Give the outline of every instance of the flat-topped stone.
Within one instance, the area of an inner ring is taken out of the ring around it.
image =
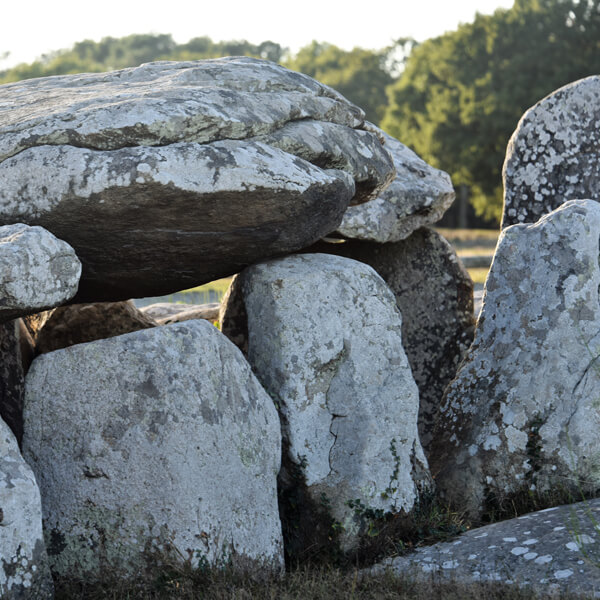
[[[480,582],[498,582],[530,587],[536,593],[561,592],[583,594],[585,598],[600,598],[600,499],[596,499],[539,511],[471,530],[452,541],[419,548],[407,555],[386,560],[370,570],[370,574],[380,574],[388,570],[401,575],[428,581],[432,579],[469,583]]]
[[[161,62],[110,73],[74,75],[38,79],[0,86],[0,223],[20,222],[42,225],[71,244],[84,264],[77,302],[124,300],[131,297],[160,296],[233,274],[255,261],[304,247],[336,228],[349,203],[369,199],[389,183],[394,174],[393,162],[375,133],[365,130],[362,111],[331,89],[306,76],[265,61],[242,57],[183,63]],[[315,149],[315,130],[328,131]]]

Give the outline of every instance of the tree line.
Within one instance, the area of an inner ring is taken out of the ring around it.
[[[273,61],[311,76],[334,88],[365,110],[367,118],[412,148],[429,163],[450,173],[454,184],[470,190],[470,201],[478,215],[498,221],[502,206],[501,170],[507,143],[523,112],[553,90],[577,79],[600,72],[600,0],[515,0],[513,8],[496,10],[492,15],[477,14],[473,22],[460,25],[457,29],[419,44],[409,39],[400,39],[390,46],[377,50],[357,48],[348,51],[331,44],[314,41],[293,54],[285,47],[270,41],[255,45],[244,40],[215,42],[208,37],[197,37],[184,44],[176,44],[171,35],[132,35],[121,38],[105,38],[98,42],[87,40],[75,44],[73,48],[48,54],[31,63],[0,71],[0,84],[36,77],[81,72],[99,72],[133,66],[156,60],[193,60],[232,55],[253,56]]]

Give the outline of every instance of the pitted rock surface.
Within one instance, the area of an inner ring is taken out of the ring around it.
[[[159,324],[153,319],[136,308],[135,304],[131,301],[108,303],[76,304],[52,310],[35,337],[35,348],[37,353],[46,353],[73,345],[121,335],[135,331],[155,327]]]
[[[600,131],[598,124],[600,119],[600,76],[592,76],[564,86],[543,99],[527,111],[521,119],[508,144],[503,173],[505,195],[502,228],[522,222],[534,222],[567,201],[581,198],[600,199]]]
[[[193,566],[204,557],[211,565],[232,559],[234,565],[247,567],[254,561],[279,570],[283,561],[276,483],[281,457],[280,425],[273,403],[255,378],[239,350],[208,322],[199,320],[145,330],[74,346],[36,357],[26,379],[23,452],[35,472],[43,499],[44,523],[51,567],[58,574],[95,580],[107,571],[126,577],[166,557],[180,562],[189,558]]]
[[[359,528],[346,501],[359,500],[368,507],[385,511],[411,511],[419,486],[429,483],[427,465],[417,433],[418,393],[402,343],[402,320],[393,295],[379,276],[367,265],[345,258],[322,254],[305,254],[266,262],[249,267],[236,278],[233,288],[239,293],[229,295],[228,303],[243,303],[247,317],[248,359],[263,386],[280,406],[283,432],[291,460],[301,468],[310,496],[318,503],[325,497],[333,517],[344,525],[343,546],[349,548],[356,543]],[[229,330],[225,318],[222,331]]]
[[[22,223],[0,226],[0,323],[62,304],[74,296],[77,290],[82,266],[72,247],[41,227],[30,227]]]
[[[445,388],[455,376],[459,365],[473,339],[474,329],[473,302],[473,284],[451,245],[433,229],[421,228],[403,241],[385,244],[356,240],[347,240],[343,243],[320,242],[310,247],[310,251],[331,253],[353,259],[370,265],[384,280],[393,293],[402,316],[402,334],[403,346],[409,361],[414,379],[419,389],[419,430],[420,440],[426,453],[433,434],[433,428]]]
[[[161,62],[110,73],[73,75],[37,79],[0,86],[0,223],[22,222],[42,225],[74,246],[84,266],[77,302],[88,302],[163,295],[238,272],[258,259],[296,250],[311,243],[336,228],[359,186],[358,202],[378,193],[393,178],[393,164],[376,134],[363,130],[363,112],[336,92],[306,76],[260,60],[240,57],[183,63]],[[321,140],[321,150],[315,154],[313,127],[331,132]],[[256,140],[267,135],[286,152]]]
[[[516,225],[502,231],[486,285],[482,310],[477,324],[474,341],[454,380],[448,387],[440,412],[439,427],[434,434],[429,457],[439,490],[463,510],[478,517],[487,500],[527,491],[533,486],[542,491],[558,486],[576,495],[582,491],[592,493],[600,488],[600,454],[598,450],[598,433],[600,429],[600,375],[598,360],[600,353],[599,259],[600,205],[592,200],[568,201],[535,224]]]
[[[382,131],[378,130],[385,143],[384,147],[391,154],[397,174],[392,183],[376,198],[364,204],[349,207],[346,211],[338,231],[343,237],[374,241],[379,243],[396,242],[407,238],[412,232],[425,225],[432,224],[439,220],[454,201],[455,195],[451,180],[448,174],[429,165],[405,145]]]
[[[43,600],[53,598],[53,585],[50,573],[42,529],[42,511],[39,490],[32,470],[22,458],[15,438],[7,425],[0,418],[0,597],[4,600],[23,600],[36,599]]]
[[[537,593],[564,592],[583,595],[587,598],[600,598],[600,499],[543,510],[469,531],[453,541],[420,548],[407,555],[384,561],[369,571],[373,574],[379,574],[389,569],[398,574],[429,581],[433,579],[463,582],[498,582],[527,586]]]

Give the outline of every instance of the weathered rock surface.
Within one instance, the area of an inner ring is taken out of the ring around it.
[[[42,225],[73,246],[84,265],[77,301],[83,302],[159,296],[235,273],[256,260],[302,248],[336,228],[358,185],[361,190],[357,202],[379,192],[393,177],[393,163],[375,133],[363,131],[363,112],[334,91],[308,77],[264,61],[242,57],[184,63],[162,62],[110,73],[73,75],[37,79],[0,86],[0,224],[18,221]],[[330,130],[321,153],[315,156],[313,126]],[[257,136],[272,136],[274,144],[287,148],[290,153],[257,141]],[[339,160],[344,151],[362,155]],[[316,160],[314,165],[300,157]],[[292,145],[291,135],[299,135]]]
[[[418,394],[402,344],[401,319],[394,297],[381,278],[367,264],[321,253],[292,256],[251,266],[239,275],[228,301],[243,304],[247,317],[248,358],[258,378],[280,407],[283,434],[292,461],[301,471],[310,496],[319,506],[326,497],[332,516],[345,526],[343,545],[349,548],[356,542],[359,529],[353,510],[346,505],[347,501],[360,500],[365,506],[386,511],[410,511],[415,501],[418,486],[428,481],[427,464],[419,442],[417,430]],[[225,317],[222,331],[231,332]]]
[[[15,438],[7,425],[0,418],[0,597],[5,600],[49,599],[53,597],[53,588],[42,530],[42,512],[39,489],[31,469],[22,458]]]
[[[217,302],[199,305],[165,302],[153,304],[140,309],[141,312],[153,319],[160,325],[179,322],[194,319],[202,319],[210,321],[218,320],[221,304]]]
[[[320,242],[312,246],[308,251],[325,252],[347,257],[370,265],[384,280],[393,293],[402,316],[402,342],[416,383],[419,389],[419,430],[420,440],[426,453],[432,436],[434,423],[446,387],[456,374],[459,364],[473,340],[474,329],[473,284],[452,247],[441,235],[429,228],[421,228],[403,241],[385,244],[356,240],[347,240],[343,243]]]
[[[78,304],[62,307],[52,310],[34,339],[36,353],[45,353],[77,344],[108,338],[144,329],[155,327],[159,324],[149,316],[138,310],[132,301],[122,301],[124,302],[106,303]]]
[[[58,574],[95,579],[106,569],[126,575],[169,555],[177,561],[189,557],[193,566],[203,557],[212,565],[231,558],[236,567],[259,563],[278,569],[282,563],[281,527],[278,515],[276,481],[281,456],[280,427],[275,408],[240,353],[215,327],[199,320],[140,331],[59,350],[35,358],[26,380],[24,453],[39,479],[51,568]]]
[[[346,211],[338,231],[343,237],[375,241],[380,243],[395,242],[405,239],[414,231],[423,226],[438,222],[454,200],[455,195],[451,180],[448,174],[429,165],[398,140],[379,130],[385,142],[385,149],[391,154],[397,174],[392,183],[376,198],[364,204],[349,207]]]
[[[536,222],[541,216],[554,210],[566,201],[581,198],[600,199],[600,134],[597,126],[600,116],[600,76],[592,76],[562,87],[540,101],[523,115],[508,144],[503,175],[505,192],[502,228],[522,222]]]
[[[405,556],[387,560],[370,570],[374,575],[389,570],[399,574],[423,580],[448,580],[468,583],[492,581],[527,586],[539,593],[557,592],[583,594],[585,598],[600,598],[600,499],[540,511],[472,530],[460,536],[457,540],[420,548]]]
[[[0,227],[0,322],[10,320],[64,303],[74,296],[77,290],[81,269],[81,265],[72,248],[66,243],[40,227],[30,227],[21,223]]]
[[[534,224],[515,225],[502,232],[488,279],[474,341],[454,381],[449,385],[440,411],[441,417],[430,448],[429,460],[440,490],[461,509],[478,516],[487,502],[529,490],[533,486],[542,491],[558,486],[574,493],[593,492],[600,488],[600,454],[598,450],[600,383],[598,360],[600,349],[599,265],[600,205],[592,200],[569,201]]]

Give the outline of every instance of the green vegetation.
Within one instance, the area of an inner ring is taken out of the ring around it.
[[[455,185],[465,184],[470,187],[472,204],[478,214],[499,219],[502,206],[501,170],[507,143],[523,112],[558,87],[600,71],[600,0],[516,0],[511,10],[499,9],[491,16],[477,15],[474,22],[462,25],[456,30],[425,42],[414,49],[408,59],[402,77],[389,89],[389,105],[381,126],[411,147],[428,162],[450,173]]]

